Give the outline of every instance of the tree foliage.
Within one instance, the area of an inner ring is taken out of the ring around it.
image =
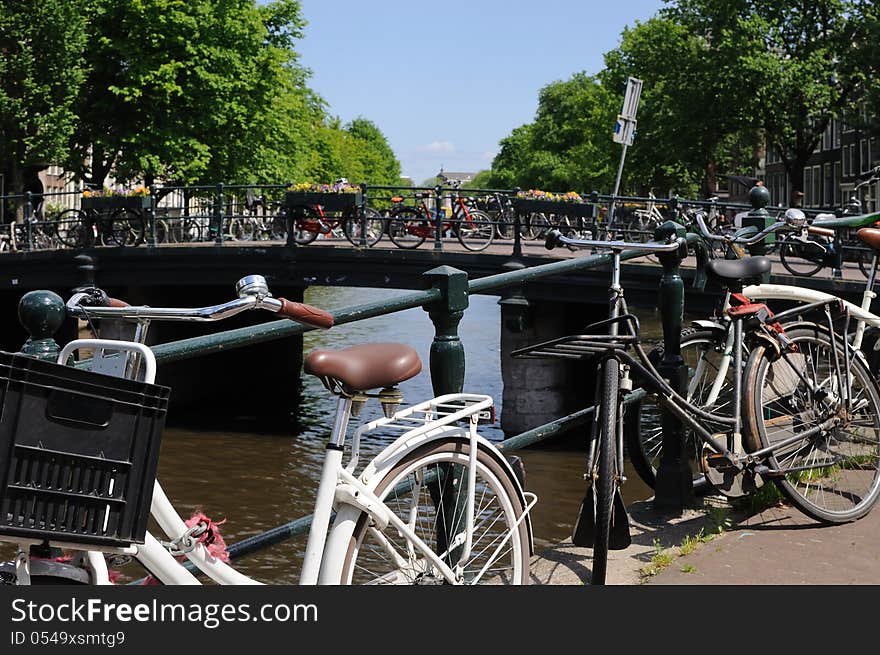
[[[635,144],[627,153],[623,189],[643,193],[650,187],[682,193],[712,190],[719,175],[745,173],[754,167],[762,141],[780,154],[795,187],[801,184],[803,168],[831,120],[847,117],[866,99],[873,115],[880,102],[880,17],[874,0],[781,0],[771,3],[760,0],[674,0],[654,18],[624,30],[619,46],[605,55],[605,68],[593,77],[580,72],[563,82],[553,82],[540,92],[535,122],[515,128],[502,142],[488,179],[500,186],[543,186],[557,190],[572,188],[583,191],[596,187],[609,189],[620,150],[611,144],[610,129],[621,104],[627,76],[644,80]]]
[[[68,139],[73,130],[76,118],[73,106],[83,75],[82,49],[85,41],[85,22],[82,14],[84,1],[48,2],[44,0],[5,0],[0,14],[0,170],[9,176],[7,190],[22,189],[23,167],[57,160],[64,155]]]
[[[309,71],[300,64],[296,46],[306,25],[298,0],[111,0],[73,1],[67,0],[10,0],[13,11],[0,14],[4,82],[0,97],[0,120],[4,126],[1,156],[20,165],[35,158],[61,163],[79,179],[101,185],[109,176],[120,182],[159,181],[169,184],[274,183],[294,180],[325,181],[344,176],[352,180],[397,181],[401,169],[382,132],[368,120],[360,117],[344,127],[328,115],[326,103],[308,87]],[[10,137],[6,125],[22,124],[24,136]],[[39,116],[39,127],[26,118]]]

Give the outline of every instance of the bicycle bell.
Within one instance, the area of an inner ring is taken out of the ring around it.
[[[795,208],[790,208],[785,213],[784,218],[787,225],[791,227],[798,228],[803,227],[806,222],[806,216],[802,210]]]
[[[238,280],[235,286],[236,292],[239,298],[244,298],[254,296],[266,296],[270,295],[266,279],[260,275],[249,275]]]

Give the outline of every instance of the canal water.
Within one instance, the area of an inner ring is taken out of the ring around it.
[[[165,490],[184,518],[199,510],[218,521],[225,520],[221,530],[228,545],[312,512],[316,484],[334,410],[334,400],[314,377],[304,375],[298,434],[264,434],[168,428],[164,434],[158,476]],[[584,452],[556,448],[520,450],[525,465],[527,490],[537,493],[539,501],[532,514],[537,548],[569,538],[583,493]],[[399,341],[416,347],[425,364],[422,374],[400,385],[408,404],[432,397],[427,361],[434,328],[423,309],[415,309],[340,326],[327,331],[311,331],[304,336],[304,351],[320,347],[338,347],[372,341]],[[466,353],[465,391],[490,394],[501,412],[500,333],[500,310],[496,296],[473,296],[459,329]],[[267,583],[296,584],[306,540],[304,535],[236,560],[235,565],[244,573]],[[311,287],[304,301],[330,310],[379,300],[402,292],[383,289]],[[650,496],[651,492],[632,471],[623,490],[627,503]],[[646,342],[659,338],[659,321],[649,312],[640,312]],[[387,439],[370,437],[362,446],[367,459],[389,443]],[[498,424],[481,428],[482,434],[491,440],[504,439]],[[371,419],[380,415],[378,404],[369,402],[362,416]],[[127,565],[122,572],[129,579],[143,575],[134,565]],[[238,380],[231,374],[229,384],[259,384],[259,380]],[[7,545],[2,545],[0,562],[11,554]]]

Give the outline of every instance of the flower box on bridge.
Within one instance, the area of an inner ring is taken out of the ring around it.
[[[514,198],[512,203],[517,214],[523,216],[533,213],[538,213],[560,215],[565,215],[571,217],[592,217],[594,209],[593,204],[559,201],[553,201],[528,198]]]
[[[108,196],[84,196],[81,200],[81,208],[85,210],[103,210],[130,209],[140,211],[152,208],[152,197],[148,195],[135,195],[131,196],[115,195]]]
[[[361,192],[323,192],[301,191],[286,191],[285,196],[285,206],[289,209],[306,206],[311,208],[319,204],[324,211],[351,211],[362,205],[363,197]]]

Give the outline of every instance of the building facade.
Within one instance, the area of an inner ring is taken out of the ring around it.
[[[857,197],[865,213],[880,210],[880,182],[864,185],[854,192],[861,177],[880,164],[880,148],[876,138],[841,121],[832,120],[827,128],[805,167],[800,186],[804,194],[802,205],[807,208],[833,211],[848,203],[851,197]],[[772,147],[767,147],[764,180],[771,195],[771,203],[788,207],[791,203],[791,184],[780,156]]]

